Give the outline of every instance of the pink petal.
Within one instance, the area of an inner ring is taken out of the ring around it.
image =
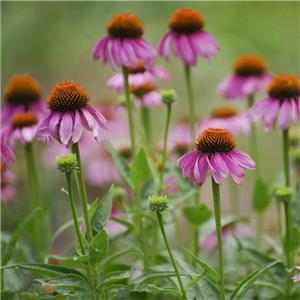
[[[60,126],[60,141],[65,145],[67,145],[69,142],[71,138],[73,130],[73,121],[72,116],[70,112],[67,112],[63,114]]]
[[[287,129],[289,126],[292,120],[291,106],[288,100],[285,100],[281,106],[279,114],[279,124],[280,128],[285,129]]]
[[[101,59],[105,61],[105,57],[103,57],[104,50],[103,52],[103,50],[106,46],[109,40],[109,37],[105,37],[101,39],[96,45],[93,51],[93,58],[94,60],[100,57]]]
[[[196,59],[196,55],[193,50],[189,42],[189,40],[187,36],[185,35],[179,35],[176,40],[177,48],[180,54],[180,56],[185,62],[186,63],[191,65],[195,65],[197,61]]]
[[[167,32],[162,38],[159,44],[159,54],[166,59],[168,59],[170,55],[170,49],[172,37],[172,33],[171,32]]]
[[[239,165],[244,168],[253,169],[257,168],[256,167],[256,164],[248,154],[242,151],[237,150],[233,150],[229,152],[229,155],[233,161],[234,160]]]
[[[226,178],[228,176],[228,172],[229,172],[227,167],[225,163],[222,158],[222,156],[218,153],[214,153],[216,154],[211,155],[211,157],[210,161],[213,166],[215,170],[219,170],[220,174],[224,177]]]
[[[233,179],[237,184],[241,184],[243,181],[244,174],[242,168],[232,160],[229,156],[228,154],[222,153],[221,155],[223,159],[223,160],[227,166],[230,173]]]
[[[202,155],[199,160],[198,165],[200,177],[199,182],[200,185],[204,183],[207,176],[208,170],[207,155]]]
[[[77,143],[80,139],[82,135],[83,130],[83,126],[81,122],[80,113],[81,112],[75,111],[74,116],[74,125],[73,130],[72,141],[73,143]]]

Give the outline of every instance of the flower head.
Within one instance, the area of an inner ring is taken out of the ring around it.
[[[55,85],[51,91],[48,98],[48,105],[50,112],[39,127],[39,131],[38,133],[40,137],[45,138],[53,137],[61,143],[68,147],[80,140],[84,128],[92,132],[95,139],[99,141],[101,131],[106,128],[106,121],[102,114],[95,108],[88,104],[89,100],[89,96],[86,90],[76,82],[70,81],[62,82]]]
[[[177,95],[175,91],[173,90],[165,90],[161,91],[161,93],[162,101],[166,104],[171,104],[175,102],[177,97]]]
[[[245,99],[251,95],[261,92],[265,91],[268,84],[273,77],[267,72],[267,65],[265,61],[259,56],[254,54],[247,54],[239,57],[234,61],[233,66],[233,73],[223,80],[218,87],[218,91],[224,98],[229,100],[233,100],[238,98]]]
[[[292,75],[283,75],[274,77],[268,87],[268,97],[261,101],[257,103],[249,110],[248,115],[252,122],[256,122],[260,120],[263,121],[266,130],[269,130],[275,127],[276,121],[281,129],[286,129],[294,122],[300,119],[300,80],[296,77]]]
[[[153,62],[157,53],[152,46],[147,41],[143,39],[144,27],[142,22],[138,17],[131,13],[122,13],[124,14],[119,14],[113,17],[107,26],[107,36],[101,39],[97,44],[93,52],[93,59],[100,59],[102,64],[107,64],[116,65],[120,67],[135,67],[138,60],[141,60],[146,66],[150,66]]]
[[[143,61],[138,60],[135,67],[128,67],[128,74],[129,72],[128,79],[129,85],[142,86],[148,82],[155,84],[158,80],[169,81],[169,73],[164,67],[160,66],[150,66],[146,68]],[[119,92],[124,92],[124,78],[122,73],[117,73],[110,78],[107,83],[107,87],[112,90]]]
[[[171,51],[186,64],[196,66],[198,56],[208,59],[212,58],[219,50],[219,45],[215,38],[209,33],[204,30],[204,18],[195,10],[187,8],[181,8],[176,10],[169,20],[169,27],[170,31],[165,34],[160,41],[159,50],[160,55],[167,59],[170,57]]]
[[[220,184],[222,177],[226,178],[230,174],[235,182],[239,184],[243,183],[244,173],[244,169],[255,169],[256,165],[254,161],[245,153],[235,149],[236,144],[233,136],[227,130],[221,129],[209,128],[200,133],[196,141],[196,150],[187,153],[179,159],[177,165],[182,171],[183,177],[188,177],[191,184],[195,182],[200,185],[204,183],[209,171],[217,184]]]
[[[161,213],[164,211],[168,209],[168,197],[165,195],[154,195],[148,197],[148,204],[151,211]]]
[[[31,76],[27,74],[21,75],[16,75],[12,77],[5,87],[4,92],[4,104],[2,110],[2,123],[5,125],[10,122],[11,117],[15,114],[24,112],[29,110],[33,112],[39,116],[43,116],[45,113],[45,104],[42,100],[42,89],[40,83],[35,79]]]
[[[25,144],[30,143],[35,139],[39,123],[38,117],[31,111],[27,111],[25,112],[19,113],[14,115],[11,120],[10,124],[3,130],[5,138],[9,143],[14,144],[18,139],[21,143]]]
[[[153,107],[161,104],[162,102],[161,94],[160,93],[157,89],[156,85],[150,82],[146,82],[143,86],[130,86],[130,93],[132,93],[139,101],[139,103],[146,107]]]
[[[225,129],[235,136],[236,136],[241,132],[248,134],[251,129],[251,124],[246,114],[242,114],[238,112],[235,108],[227,106],[222,107],[218,107],[214,109],[211,113],[210,117],[207,118],[199,122],[197,128],[198,134],[207,128],[216,128]]]
[[[73,172],[74,171],[78,170],[79,167],[76,156],[75,154],[71,154],[67,156],[58,156],[56,159],[56,163],[58,168],[61,172],[69,174]]]

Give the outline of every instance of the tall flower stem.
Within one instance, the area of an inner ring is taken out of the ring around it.
[[[27,165],[27,169],[29,185],[31,195],[32,205],[33,210],[40,207],[40,213],[35,215],[34,222],[34,236],[35,234],[34,240],[38,258],[42,261],[42,246],[43,248],[42,237],[44,236],[43,229],[46,229],[41,226],[41,222],[43,225],[45,220],[44,215],[42,203],[41,198],[40,187],[35,157],[33,143],[27,143],[25,146],[25,150]]]
[[[225,296],[224,277],[224,256],[223,251],[222,232],[221,215],[220,194],[220,190],[219,185],[215,182],[213,178],[212,179],[212,183],[213,197],[214,203],[215,221],[217,233],[218,248],[219,260],[220,285],[220,298],[221,300],[225,300]]]
[[[84,179],[81,161],[79,148],[78,143],[76,143],[72,145],[71,149],[72,151],[76,156],[79,168],[78,172],[76,175],[78,188],[83,211],[84,220],[86,229],[86,233],[88,241],[90,241],[92,237],[92,231],[88,216],[88,205],[87,194]]]
[[[72,187],[71,178],[71,174],[66,173],[67,184],[68,188],[68,195],[69,197],[72,214],[74,224],[77,237],[78,238],[79,246],[81,250],[82,254],[85,254],[85,250],[84,245],[80,231],[76,209],[73,190]],[[91,287],[93,291],[93,300],[97,300],[97,293],[95,285],[95,282],[92,275],[92,271],[90,266],[87,262],[86,269],[86,270],[89,282]]]
[[[166,246],[167,250],[177,278],[182,294],[183,298],[187,300],[188,300],[181,278],[179,274],[179,271],[174,257],[165,231],[162,217],[161,213],[157,212],[156,212],[161,232]]]
[[[285,247],[286,266],[288,271],[287,292],[287,299],[289,299],[291,290],[292,283],[290,270],[293,268],[293,254],[290,248],[291,237],[290,234],[292,223],[291,201],[290,200],[284,203],[285,225],[286,234]],[[283,159],[284,165],[285,185],[288,187],[292,186],[291,185],[290,180],[290,176],[289,153],[289,131],[290,130],[287,129],[283,130]]]
[[[167,144],[168,136],[170,121],[171,116],[172,106],[171,104],[166,104],[167,106],[167,112],[165,129],[164,134],[163,155],[162,153],[162,157],[161,166],[159,185],[159,189],[161,190],[163,186],[164,179],[165,165],[166,160],[167,156]]]
[[[136,156],[135,155],[136,150],[135,143],[135,132],[132,107],[132,102],[130,98],[129,84],[128,79],[128,68],[126,67],[122,67],[122,71],[124,80],[124,84],[126,101],[128,114],[128,118],[130,133],[131,147],[132,157]]]
[[[150,111],[147,107],[143,106],[142,105],[141,111],[142,125],[143,123],[144,132],[147,144],[149,147],[151,144],[151,137],[152,139],[151,132],[151,120]]]
[[[187,64],[184,65],[185,74],[185,78],[186,82],[187,90],[189,105],[190,123],[192,135],[192,140],[195,140],[195,128],[196,124],[195,114],[194,99],[192,86],[191,73],[191,67]]]

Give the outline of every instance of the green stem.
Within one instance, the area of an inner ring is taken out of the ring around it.
[[[172,105],[171,104],[167,104],[167,112],[165,129],[164,134],[164,141],[162,159],[161,164],[160,179],[159,183],[160,191],[163,187],[163,183],[165,168],[165,164],[167,156],[167,144],[168,134],[170,122],[172,107]]]
[[[33,143],[27,143],[25,146],[26,159],[27,163],[27,167],[29,186],[31,195],[32,205],[32,209],[36,209],[36,208],[40,207],[40,213],[36,214],[34,221],[34,233],[35,235],[34,240],[37,253],[39,259],[42,260],[42,239],[41,241],[42,235],[43,227],[41,227],[41,222],[44,223],[44,217],[43,208],[40,196],[40,188],[38,176],[37,171],[35,156],[34,152]]]
[[[142,125],[143,123],[145,137],[146,139],[147,145],[151,145],[151,137],[152,139],[151,132],[151,124],[150,111],[147,107],[143,106],[142,105],[141,111]]]
[[[220,190],[219,185],[215,182],[213,178],[212,177],[212,182],[213,198],[214,202],[215,220],[216,227],[217,233],[218,246],[219,262],[220,283],[220,299],[223,300],[225,299],[224,275],[224,256],[223,251],[222,232],[221,215],[220,194]]]
[[[78,143],[76,143],[71,146],[72,153],[76,155],[77,160],[79,168],[77,173],[76,174],[78,188],[83,211],[84,220],[86,229],[86,233],[88,241],[90,241],[92,237],[92,231],[88,216],[88,204],[86,188],[85,186],[83,173],[80,155],[80,151],[79,148]]]
[[[79,244],[81,251],[83,255],[85,254],[85,250],[84,245],[81,234],[77,216],[76,207],[75,203],[73,190],[71,180],[71,175],[70,173],[66,173],[67,184],[68,188],[68,195],[69,197],[72,214],[75,229]],[[93,279],[92,272],[91,268],[89,264],[86,265],[86,270],[89,282],[91,287],[92,287],[93,293],[93,299],[97,300],[97,293],[94,280]]]
[[[292,225],[291,201],[289,200],[289,201],[284,203],[285,222],[286,236],[285,250],[286,264],[287,269],[288,273],[287,288],[286,294],[287,292],[287,299],[290,299],[291,288],[292,284],[291,271],[293,267],[293,254],[291,248],[290,250],[290,246],[291,238],[290,233]],[[287,129],[283,130],[283,155],[284,169],[285,181],[285,185],[289,187],[291,186],[290,177],[289,153],[289,131],[290,130]]]
[[[132,102],[130,98],[129,84],[128,79],[128,68],[126,67],[122,67],[122,70],[124,81],[125,92],[126,100],[128,115],[128,119],[130,131],[131,149],[131,154],[133,158],[135,155],[136,150],[135,145],[135,132],[133,116],[132,107]]]
[[[196,128],[195,130],[196,122],[195,114],[194,99],[192,85],[191,74],[191,70],[190,65],[186,64],[185,63],[184,69],[185,67],[185,75],[187,90],[189,105],[190,119],[190,123],[192,134],[192,140],[195,140],[195,134]]]
[[[158,219],[159,224],[162,234],[167,250],[171,261],[174,268],[182,294],[183,298],[187,300],[188,299],[182,282],[176,262],[171,249],[167,236],[165,231],[161,213],[157,212],[156,214]]]

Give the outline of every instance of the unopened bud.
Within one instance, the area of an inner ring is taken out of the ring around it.
[[[71,173],[75,170],[75,172],[79,168],[76,156],[75,154],[71,154],[67,156],[60,156],[56,158],[57,167],[61,172],[70,174]]]
[[[293,194],[293,189],[290,187],[282,185],[277,185],[274,189],[274,195],[277,201],[284,203],[286,203],[290,202]]]
[[[168,199],[167,195],[154,195],[148,197],[148,204],[151,211],[161,213],[164,211],[168,209]]]
[[[173,90],[165,90],[161,91],[161,93],[162,101],[166,104],[172,104],[177,99],[177,95],[175,91]]]

